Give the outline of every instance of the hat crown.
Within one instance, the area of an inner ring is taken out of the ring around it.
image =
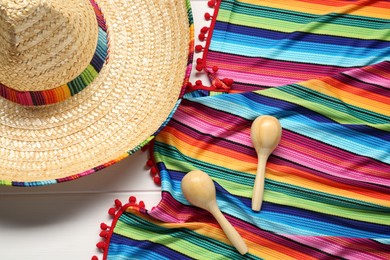
[[[39,91],[56,88],[67,83],[79,75],[88,65],[92,58],[96,48],[98,29],[96,17],[92,7],[88,0],[0,0],[0,83],[18,91]]]

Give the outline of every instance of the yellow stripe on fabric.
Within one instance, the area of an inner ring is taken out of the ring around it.
[[[236,13],[235,13],[222,9],[219,12],[218,20],[246,26],[271,30],[289,33],[298,31],[303,32],[309,32],[315,34],[332,35],[352,38],[365,39],[381,39],[385,35],[390,34],[390,29],[386,29],[382,30],[351,26],[318,22],[314,21],[306,24],[297,23],[279,20]]]
[[[357,5],[351,3],[347,5],[339,6],[326,5],[327,1],[323,1],[324,4],[311,3],[300,1],[295,1],[291,0],[287,1],[263,0],[241,0],[237,2],[240,2],[254,5],[258,5],[275,8],[305,13],[321,15],[334,12],[345,14],[373,17],[376,18],[389,19],[389,14],[387,9],[378,7]]]
[[[320,80],[314,79],[312,80],[306,81],[298,84],[300,85],[316,91],[329,96],[339,99],[349,104],[368,110],[381,114],[388,116],[390,116],[390,105],[383,103],[370,99],[368,99],[363,96],[356,95],[350,92],[343,91],[339,88],[335,87]]]
[[[320,183],[320,182],[297,176],[298,175],[289,174],[271,169],[267,167],[266,178],[274,181],[299,187],[306,189],[313,190],[319,192],[326,193],[332,195],[337,194],[337,196],[348,198],[355,200],[359,200],[368,203],[370,203],[390,208],[390,201],[385,199],[381,199],[370,196],[366,196],[362,194],[340,188],[334,187],[324,184]]]
[[[272,203],[294,207],[322,213],[329,214],[341,217],[346,218],[373,223],[386,225],[390,225],[390,220],[388,212],[383,212],[362,210],[352,209],[323,203],[310,200],[306,200],[298,197],[289,196],[284,193],[280,193],[275,191],[265,190],[264,195],[264,200]]]
[[[217,178],[212,178],[221,185],[228,191],[233,195],[238,196],[240,196],[250,198],[252,195],[252,187],[223,179]],[[194,167],[193,164],[189,163],[185,163],[182,161],[177,160],[170,157],[165,156],[161,154],[156,155],[156,159],[158,155],[158,157],[159,161],[163,161],[166,165],[168,165],[171,170],[183,171],[188,172],[193,170],[197,170],[199,168]],[[256,169],[252,167],[251,169],[251,173],[255,174]],[[199,160],[205,161],[203,157],[202,157],[195,158]]]
[[[171,236],[169,232],[165,234],[157,233],[153,235],[149,232],[145,232],[145,230],[138,228],[132,225],[128,225],[122,222],[118,222],[115,228],[115,232],[124,236],[131,234],[131,238],[137,240],[144,240],[163,245],[179,252],[185,252],[186,255],[190,257],[196,258],[202,255],[206,255],[212,259],[221,257],[221,255],[212,251],[208,250],[201,246],[199,246],[184,239],[178,238]],[[145,216],[134,210],[127,210],[127,211],[156,225],[172,230],[182,228],[188,228],[199,234],[230,244],[226,237],[222,233],[221,229],[215,228],[210,225],[202,223],[196,223],[192,224],[188,223],[168,223],[156,221],[149,217],[145,218]]]
[[[388,124],[370,124],[365,121],[355,117],[351,115],[331,108],[327,106],[322,105],[318,103],[309,101],[305,99],[295,96],[285,92],[281,93],[283,94],[277,92],[280,90],[274,89],[274,91],[262,91],[261,93],[262,95],[294,103],[309,109],[330,118],[335,121],[341,124],[361,124],[370,126],[384,131],[390,131]],[[331,96],[340,99],[348,104],[348,100],[352,104],[357,102],[352,102],[346,97],[341,98],[341,95],[330,91],[328,96]],[[376,110],[371,107],[367,109],[367,105],[366,107],[367,110],[378,112],[377,108]],[[381,109],[379,109],[382,114],[385,112]],[[322,92],[325,94],[328,92]],[[307,86],[309,89],[309,84]],[[300,83],[300,85],[304,85]],[[358,106],[362,104],[356,105]]]
[[[202,158],[201,160],[208,163],[221,167],[228,168],[232,165],[236,165],[240,167],[236,170],[242,172],[246,172],[249,174],[257,174],[253,169],[253,163],[246,162],[242,160],[236,159],[222,154],[217,152],[210,152],[209,150],[198,148],[203,146],[201,144],[197,147],[184,141],[179,137],[176,136],[177,132],[172,134],[167,131],[164,131],[159,134],[158,138],[164,140],[170,140],[169,144],[179,149],[181,153],[196,159]],[[172,165],[172,169],[179,170],[183,168]]]
[[[193,164],[189,162],[185,162],[181,160],[170,158],[172,157],[168,157],[162,154],[155,153],[154,155],[158,162],[163,162],[169,166],[171,170],[179,171],[183,171],[188,172],[196,169],[193,165]]]

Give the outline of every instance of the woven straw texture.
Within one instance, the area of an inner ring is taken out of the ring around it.
[[[87,1],[72,0],[64,1],[57,0],[47,1],[12,1],[2,2],[4,8],[0,8],[0,20],[2,37],[0,37],[0,58],[0,73],[1,83],[7,86],[20,91],[33,91],[49,89],[65,84],[76,77],[87,67],[95,50],[98,34],[98,28],[96,18],[91,3]]]
[[[183,86],[189,74],[188,64],[190,37],[190,26],[186,1],[177,0],[127,1],[114,0],[106,1],[97,1],[106,20],[109,38],[109,57],[96,79],[85,89],[76,95],[62,102],[49,106],[25,107],[5,99],[0,99],[0,181],[2,185],[39,185],[70,180],[88,174],[112,164],[134,152],[152,136],[168,118],[176,106]],[[71,37],[97,37],[94,33],[84,32],[82,27]],[[34,27],[35,23],[27,21],[26,26]],[[4,8],[0,7],[1,15],[4,15]],[[75,64],[75,61],[69,60],[67,64]],[[50,83],[44,88],[55,86]],[[84,40],[79,40],[82,47]],[[54,55],[53,59],[59,58]]]

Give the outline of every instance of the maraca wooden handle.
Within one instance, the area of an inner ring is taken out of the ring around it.
[[[263,115],[256,118],[253,122],[251,128],[251,136],[252,142],[258,156],[258,165],[257,172],[253,189],[252,200],[252,211],[260,211],[262,205],[264,188],[265,170],[266,163],[269,156],[277,146],[279,143],[281,138],[282,130],[280,123],[277,118],[271,116]]]
[[[259,156],[258,161],[257,173],[255,179],[252,196],[252,210],[255,211],[260,211],[262,205],[263,199],[264,188],[265,176],[265,172],[266,164],[268,156]]]
[[[240,254],[245,255],[248,251],[248,249],[246,244],[240,235],[237,231],[228,221],[221,212],[217,206],[216,206],[212,208],[211,207],[210,212],[215,218],[216,219],[223,230],[227,237]]]

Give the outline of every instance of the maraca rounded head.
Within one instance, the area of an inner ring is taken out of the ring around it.
[[[276,148],[280,141],[282,129],[279,121],[275,117],[266,115],[256,118],[252,124],[251,131],[251,137],[255,150],[259,153],[260,150],[267,151],[270,153]]]
[[[186,174],[182,180],[181,185],[182,191],[185,198],[193,205],[208,211],[213,215],[225,233],[227,237],[236,248],[241,254],[245,254],[249,251],[245,243],[245,242],[237,231],[228,221],[221,212],[218,207],[216,200],[216,192],[214,184],[212,180],[205,172],[199,170],[195,170]]]
[[[196,206],[206,210],[210,210],[210,206],[215,203],[216,197],[216,192],[214,184],[211,178],[205,173],[199,170],[195,170],[186,174],[183,178],[181,184],[182,191],[185,198],[192,204]]]

